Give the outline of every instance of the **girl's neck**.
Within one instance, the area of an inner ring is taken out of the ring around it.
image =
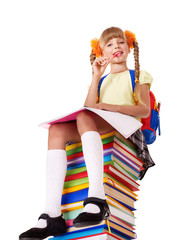
[[[113,74],[114,74],[126,71],[128,70],[128,68],[126,64],[126,62],[124,63],[116,64],[118,63],[114,64],[111,64],[111,68],[110,73]]]

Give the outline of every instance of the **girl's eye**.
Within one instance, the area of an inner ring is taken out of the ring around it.
[[[111,43],[107,45],[107,47],[111,47],[113,45]]]
[[[124,44],[124,41],[120,41],[120,44]]]

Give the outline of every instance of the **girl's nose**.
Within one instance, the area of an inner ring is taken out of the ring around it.
[[[117,44],[115,44],[115,49],[118,49],[119,47],[119,45]]]

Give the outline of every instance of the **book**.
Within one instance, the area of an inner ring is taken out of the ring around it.
[[[105,120],[118,131],[126,138],[127,138],[140,128],[141,128],[142,124],[142,123],[133,117],[118,112],[114,112],[97,109],[85,107],[82,107],[82,108],[69,114],[65,115],[49,121],[43,123],[39,125],[45,128],[49,128],[50,125],[57,123],[72,121],[76,120],[77,115],[81,112],[86,110],[91,111],[103,118]]]
[[[106,230],[103,230],[103,233],[91,235],[92,236],[83,237],[79,238],[75,238],[72,240],[125,240],[128,238],[123,238],[116,235],[117,234],[110,233]]]

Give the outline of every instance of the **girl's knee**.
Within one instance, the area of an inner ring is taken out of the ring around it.
[[[54,124],[49,127],[49,135],[53,136],[57,136],[61,134],[62,134],[63,124],[57,123],[59,124]]]
[[[95,114],[93,112],[87,111],[83,111],[79,113],[76,120],[77,124],[78,131],[81,136],[84,132],[89,131],[97,131],[97,128],[95,118],[94,120]]]
[[[53,139],[52,140],[56,139],[63,142],[74,141],[79,141],[80,139],[79,133],[78,133],[77,129],[76,122],[68,122],[64,123],[59,123],[51,125],[49,129],[49,139]]]
[[[50,126],[49,129],[48,146],[49,151],[51,149],[65,149],[66,141],[65,136],[64,138],[63,124],[54,124]]]
[[[85,110],[87,111],[83,111],[78,114],[76,119],[77,123],[77,124],[81,124],[86,123],[89,121],[93,121],[93,116],[96,115],[92,112]]]
[[[56,138],[57,140],[58,141],[67,142],[69,138],[70,135],[73,135],[71,134],[70,133],[70,129],[67,123],[57,123],[59,124],[54,124],[50,126],[49,131],[49,139],[55,140]]]
[[[78,130],[80,126],[88,125],[91,124],[91,125],[93,124],[95,125],[94,121],[94,117],[95,113],[88,111],[82,111],[84,112],[80,112],[77,116],[76,120],[78,128]]]

